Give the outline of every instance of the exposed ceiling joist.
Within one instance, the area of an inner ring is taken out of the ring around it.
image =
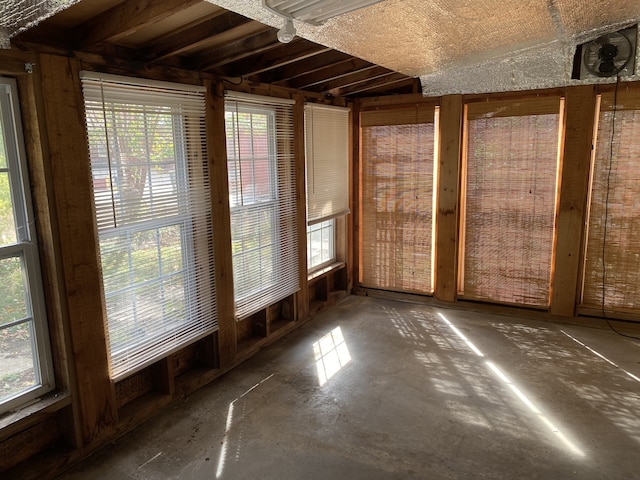
[[[211,50],[204,54],[192,58],[189,62],[195,69],[208,70],[241,60],[250,56],[264,52],[281,45],[277,39],[275,30],[271,28],[265,27],[265,30],[253,35],[230,42],[220,47]]]
[[[345,76],[367,71],[375,66],[368,62],[363,60],[352,58],[339,62],[328,66],[308,74],[302,75],[288,81],[286,85],[294,88],[305,89],[312,88],[323,89],[323,85],[328,82],[341,81]]]
[[[292,63],[280,68],[271,70],[266,72],[261,75],[261,81],[268,83],[277,83],[296,78],[303,75],[317,72],[322,69],[333,65],[340,62],[355,58],[336,50],[331,50],[317,55],[313,57],[313,62],[309,62],[303,61]]]
[[[392,73],[373,79],[343,87],[338,87],[328,92],[329,93],[335,96],[344,96],[361,94],[384,87],[387,88],[394,84],[403,83],[403,84],[407,82],[407,78],[405,75],[397,73]],[[416,81],[412,79],[412,84]]]
[[[231,32],[232,35],[242,36],[249,32],[254,22],[247,18],[232,12],[225,12],[185,29],[180,29],[176,31],[157,39],[145,48],[145,52],[150,61],[157,61],[205,46],[214,42],[217,35]]]
[[[201,2],[201,0],[127,0],[117,5],[104,13],[90,19],[78,27],[73,34],[77,44],[81,49],[103,42],[114,42],[143,28],[166,18],[179,11]]]
[[[384,77],[388,70],[356,57],[299,37],[289,44],[278,43],[276,32],[279,27],[257,21],[231,9],[226,9],[204,0],[81,0],[62,13],[43,20],[36,26],[14,38],[13,43],[16,48],[75,55],[80,58],[106,62],[105,69],[116,72],[156,70],[164,68],[189,70],[224,77],[240,77],[248,81],[324,94],[328,89],[350,95],[357,84],[376,79],[375,88],[384,90]],[[399,93],[396,79],[391,80],[389,93]],[[406,85],[401,93],[408,93],[414,90],[410,85]],[[260,2],[256,0],[256,7],[261,9]],[[375,77],[367,77],[367,72]]]
[[[295,40],[292,42],[256,55],[253,55],[231,65],[222,68],[228,76],[251,76],[294,62],[310,58],[319,54],[331,50],[327,47],[302,40]]]

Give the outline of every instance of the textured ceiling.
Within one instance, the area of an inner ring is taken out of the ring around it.
[[[76,3],[81,0],[0,0],[0,48],[9,48],[9,44],[10,38],[23,31],[39,23],[43,20]]]
[[[424,95],[434,96],[452,93],[481,93],[553,87],[583,83],[612,82],[611,78],[582,81],[571,79],[575,46],[604,34],[640,22],[640,0],[384,0],[376,4],[329,20],[323,25],[317,27],[295,21],[299,37],[403,74],[420,78]],[[0,0],[0,47],[8,48],[10,39],[57,13],[78,12],[97,9],[102,5],[120,5],[118,0]],[[217,5],[272,27],[280,28],[284,20],[262,7],[262,0],[206,0],[211,4]],[[151,42],[164,25],[161,19],[134,33],[125,35],[121,43],[134,49],[148,36]],[[141,17],[161,4],[164,0],[136,0]],[[204,39],[212,33],[203,29],[198,41],[208,48],[213,47]],[[291,44],[283,48],[282,56],[295,53],[297,47]],[[245,30],[248,46],[253,41],[252,32]],[[90,31],[80,38],[94,38]],[[639,74],[624,79],[640,80]],[[188,7],[198,2],[184,0]],[[313,60],[310,56],[307,66],[313,68]],[[238,21],[234,20],[229,28],[230,33]],[[224,37],[219,33],[215,38],[222,42]],[[86,28],[95,29],[99,22]]]
[[[582,83],[571,78],[575,45],[640,21],[640,0],[538,0],[518,1],[496,0],[386,0],[372,6],[331,19],[320,27],[294,22],[299,36],[402,73],[420,78],[425,95],[439,95],[451,93],[478,93],[551,87]],[[261,0],[207,0],[212,3],[275,27],[281,27],[283,20],[262,7]],[[597,79],[591,82],[606,82],[612,79]],[[627,79],[640,79],[638,74]]]

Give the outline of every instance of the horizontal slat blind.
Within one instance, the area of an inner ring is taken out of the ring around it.
[[[241,319],[298,291],[299,287],[296,217],[295,171],[293,137],[293,109],[291,101],[281,101],[275,98],[227,93],[225,111],[232,238],[232,245],[236,314]]]
[[[305,109],[305,134],[307,178],[307,220],[309,224],[314,224],[349,213],[349,110],[345,108],[311,104],[306,104]]]
[[[432,293],[433,196],[434,192],[434,151],[435,134],[434,121],[435,107],[422,106],[417,108],[361,112],[362,136],[362,194],[361,283],[366,287],[420,293]]]
[[[464,196],[462,233],[461,284],[460,293],[464,298],[543,307],[549,304],[557,183],[560,99],[557,97],[516,101],[513,105],[503,102],[487,102],[467,105],[465,157],[463,191]]]
[[[82,79],[102,269],[111,362],[111,375],[116,378],[141,368],[158,358],[215,330],[217,326],[209,184],[206,149],[204,88],[151,82],[131,78],[83,72]]]
[[[613,119],[614,93],[602,94],[599,116],[595,154],[593,167],[583,288],[582,306],[603,309],[608,313],[619,312],[640,313],[640,202],[640,169],[637,162],[640,157],[640,89],[621,89],[617,95],[618,108]]]

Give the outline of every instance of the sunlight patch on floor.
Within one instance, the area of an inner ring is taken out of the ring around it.
[[[585,456],[584,452],[581,450],[563,434],[523,392],[520,388],[505,375],[500,368],[490,361],[486,359],[485,363],[489,369],[493,372],[495,376],[508,386],[524,405],[528,407],[538,418],[556,437],[560,439],[571,452],[579,456]],[[479,357],[486,357],[457,327],[455,327],[442,313],[438,312],[439,316],[456,335],[465,342],[468,347]]]
[[[346,343],[340,327],[338,326],[324,336],[312,346],[318,374],[319,385],[322,386],[340,370],[352,360]]]

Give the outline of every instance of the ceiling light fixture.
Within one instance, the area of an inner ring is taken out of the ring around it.
[[[277,32],[277,37],[280,42],[284,43],[288,43],[292,41],[296,34],[296,30],[291,19],[285,19],[285,23],[283,27]]]
[[[290,42],[296,33],[292,20],[295,19],[316,26],[322,25],[328,19],[344,14],[381,2],[383,0],[263,0],[263,6],[274,13],[285,18],[286,22],[283,28],[278,31],[278,38],[281,42],[286,43]]]

